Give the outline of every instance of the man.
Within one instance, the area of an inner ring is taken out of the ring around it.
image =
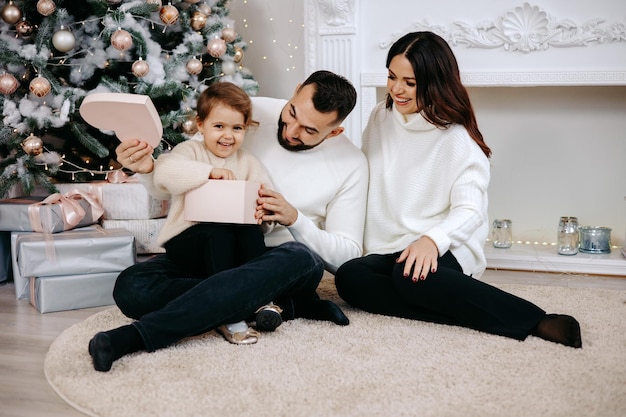
[[[368,178],[367,162],[363,154],[343,134],[341,124],[356,105],[356,92],[351,84],[342,77],[327,71],[317,71],[297,87],[290,101],[253,97],[253,115],[259,126],[249,131],[244,144],[264,165],[276,190],[261,188],[258,203],[268,214],[262,219],[279,224],[265,240],[270,250],[263,255],[241,266],[206,277],[191,277],[174,265],[164,254],[132,266],[119,275],[114,291],[115,301],[124,314],[137,320],[130,325],[97,334],[88,345],[96,370],[108,371],[115,360],[128,353],[144,349],[150,351],[165,347],[186,337],[206,332],[226,323],[233,323],[256,316],[257,326],[263,322],[268,323],[261,330],[273,331],[282,321],[301,317],[346,325],[350,322],[338,306],[327,300],[320,300],[315,291],[326,268],[333,273],[343,262],[361,255]],[[151,194],[163,198],[169,197],[152,185],[152,148],[142,141],[122,142],[116,150],[118,159],[125,167],[142,174],[141,179]],[[282,310],[277,320],[268,320],[267,316],[278,312],[259,308],[274,301]]]

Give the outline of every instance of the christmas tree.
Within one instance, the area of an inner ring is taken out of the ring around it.
[[[4,196],[18,183],[25,194],[30,194],[38,183],[50,192],[56,191],[54,181],[87,181],[107,178],[108,174],[121,167],[115,160],[115,148],[120,142],[112,132],[102,132],[86,123],[80,116],[79,109],[84,96],[92,92],[104,92],[142,94],[150,97],[158,110],[163,126],[163,138],[154,156],[192,136],[197,130],[195,123],[195,105],[197,96],[207,85],[221,80],[236,83],[252,96],[258,91],[258,84],[242,63],[246,44],[236,32],[225,0],[189,0],[164,3],[160,0],[13,0],[0,3],[0,85],[2,121],[0,128],[0,196]]]

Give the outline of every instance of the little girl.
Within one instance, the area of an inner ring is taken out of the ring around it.
[[[154,179],[156,186],[171,194],[171,205],[168,217],[157,241],[164,247],[169,256],[192,276],[205,278],[224,270],[239,266],[263,254],[266,250],[263,231],[268,232],[271,226],[261,222],[262,210],[255,213],[259,224],[235,224],[191,222],[184,219],[184,197],[186,192],[204,184],[210,179],[229,180],[246,180],[259,182],[267,187],[271,186],[270,180],[260,162],[251,154],[241,148],[247,128],[256,122],[252,120],[252,104],[247,94],[233,83],[219,82],[213,84],[201,93],[197,105],[197,122],[203,141],[189,140],[179,144],[167,155],[163,155],[155,162]],[[251,344],[258,340],[259,333],[243,322],[222,325],[217,329],[229,342],[239,344]],[[257,329],[272,331],[281,324],[280,308],[273,304],[260,308],[256,315]]]

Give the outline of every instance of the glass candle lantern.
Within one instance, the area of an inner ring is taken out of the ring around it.
[[[578,253],[580,241],[580,235],[578,221],[577,217],[564,216],[560,218],[558,230],[558,253],[562,255],[574,255]]]
[[[510,248],[512,245],[512,224],[511,220],[505,219],[495,219],[492,224],[492,232],[493,246],[496,248]]]

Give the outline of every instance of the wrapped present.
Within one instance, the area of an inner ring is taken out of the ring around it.
[[[62,192],[70,192],[76,190],[86,191],[98,197],[102,204],[104,211],[103,219],[127,220],[130,219],[146,219],[159,218],[167,216],[169,208],[169,201],[156,199],[149,195],[146,189],[140,181],[131,176],[126,182],[116,183],[104,181],[98,181],[86,183],[60,183],[54,185]]]
[[[147,254],[164,253],[165,249],[157,244],[157,238],[167,218],[160,218],[158,219],[130,220],[103,220],[101,226],[106,229],[122,228],[128,230],[135,238],[136,250],[137,254]]]
[[[26,277],[41,277],[65,275],[87,274],[122,271],[136,262],[136,254],[133,234],[124,229],[105,229],[98,225],[94,225],[87,230],[78,229],[56,234],[40,234],[33,233],[18,235],[16,241],[17,250],[15,254],[20,275]]]
[[[0,200],[0,231],[29,231],[49,233],[56,233],[93,224],[99,220],[103,213],[103,208],[95,195],[87,192],[76,191],[64,194],[56,193],[46,197],[38,196],[26,196]]]
[[[108,272],[104,273],[47,277],[29,277],[29,301],[40,313],[113,305],[114,301],[112,293],[119,272]]]
[[[12,272],[11,269],[11,251],[10,236],[10,232],[4,231],[0,231],[0,282],[8,281],[11,277]]]
[[[190,221],[247,224],[257,224],[255,217],[259,189],[261,185],[260,182],[236,180],[210,180],[204,184],[190,191],[185,194],[184,213],[185,220]]]

